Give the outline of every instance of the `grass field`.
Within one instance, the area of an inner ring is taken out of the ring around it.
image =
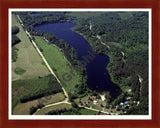
[[[64,100],[64,98],[65,98],[63,93],[58,93],[54,95],[49,96],[51,97],[49,98],[45,97],[31,101],[24,103],[22,103],[18,105],[14,108],[13,114],[16,115],[29,115],[30,109],[33,105],[35,107],[39,104],[38,100],[41,101],[43,101],[44,106],[45,105],[57,102]]]
[[[38,54],[35,49],[32,45],[29,39],[26,34],[22,28],[19,23],[17,24],[15,24],[19,27],[20,31],[17,35],[21,41],[19,44],[15,45],[17,49],[18,48],[19,49],[17,53],[18,53],[17,59],[15,63],[14,61],[12,64],[12,80],[22,79],[38,77],[39,76],[45,76],[49,74],[49,72],[45,65],[42,65],[42,60]],[[25,70],[27,71],[24,74],[20,75],[16,74],[14,71],[17,67],[21,68]],[[14,17],[12,21],[15,23],[16,23],[15,16],[11,16]]]
[[[123,48],[121,44],[120,43],[112,42],[107,42],[107,46],[108,45],[111,47],[119,48],[122,49]]]
[[[49,112],[53,110],[60,110],[65,108],[68,109],[72,108],[73,107],[69,104],[63,103],[58,105],[57,105],[45,108],[42,109],[35,114],[38,115],[44,115]]]
[[[75,85],[80,83],[80,78],[78,77],[80,77],[73,68],[69,67],[69,63],[64,56],[63,52],[56,46],[52,44],[48,44],[48,42],[47,42],[41,37],[35,37],[35,41],[37,44],[39,48],[43,49],[43,52],[42,52],[52,69],[54,69],[54,71],[60,80],[64,82],[65,84],[65,86],[62,82],[62,86],[64,86],[64,88],[68,91],[66,92],[70,92],[74,90],[74,87]],[[64,80],[63,76],[66,77],[71,77],[71,79],[67,81]],[[73,76],[72,73],[69,72],[73,71]],[[66,74],[66,75],[63,74],[67,73]]]
[[[131,12],[122,12],[124,13],[119,13],[119,14],[122,20],[123,18],[124,20],[130,18],[132,16]]]
[[[36,78],[21,80],[17,80],[12,82],[12,110],[14,110],[14,109],[17,105],[22,104],[20,101],[21,98],[27,95],[34,96],[35,96],[39,93],[42,92],[44,93],[50,89],[50,86],[48,84],[50,80],[50,77],[48,76],[40,78]],[[56,102],[64,100],[64,95],[62,94],[56,95],[55,93],[55,97],[45,98],[47,100],[43,100],[43,104],[47,104]],[[24,104],[28,104],[31,102],[27,102]],[[54,83],[53,86],[54,88]]]
[[[15,14],[12,14],[12,25],[14,25],[18,23],[18,20]]]
[[[80,109],[80,113],[83,115],[97,115],[98,113],[99,112],[87,109]]]
[[[88,17],[100,15],[102,12],[72,12],[67,14],[70,16],[74,16],[78,18],[88,18]]]

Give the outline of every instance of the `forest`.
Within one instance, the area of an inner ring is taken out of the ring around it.
[[[133,99],[136,101],[140,101],[140,105],[134,109],[134,107],[128,111],[128,114],[146,114],[148,111],[148,12],[131,12],[129,17],[126,19],[122,19],[119,14],[120,13],[114,12],[106,12],[99,15],[83,19],[77,21],[77,25],[74,30],[78,32],[83,34],[83,35],[87,40],[90,44],[95,52],[99,54],[104,54],[110,56],[110,62],[107,68],[110,74],[112,81],[119,85],[122,89],[126,86],[131,87],[133,95]],[[145,106],[143,112],[141,106]],[[139,81],[141,76],[142,82]],[[108,47],[104,47],[104,45],[107,46]]]

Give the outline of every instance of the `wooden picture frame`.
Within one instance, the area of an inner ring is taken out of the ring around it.
[[[87,0],[75,0],[77,1],[69,0],[70,1],[64,0],[55,1],[57,0],[48,1],[50,0],[42,1],[34,0],[30,1],[24,0],[16,0],[12,1],[6,0],[1,0],[0,3],[0,60],[0,128],[22,128],[29,127],[33,128],[37,127],[39,128],[46,127],[44,128],[57,127],[64,128],[69,127],[69,128],[73,127],[77,127],[81,128],[86,127],[105,127],[103,128],[110,127],[122,127],[122,128],[126,127],[159,128],[160,126],[160,110],[159,112],[160,104],[160,97],[159,93],[160,89],[159,84],[160,86],[160,68],[159,49],[160,47],[159,42],[159,38],[160,34],[158,30],[160,29],[160,18],[159,20],[160,12],[159,10],[160,6],[160,0],[137,0],[133,1],[127,0],[106,0],[108,1],[100,0],[93,0],[95,1]],[[8,112],[9,108],[8,101],[8,85],[9,83],[8,78],[9,72],[8,65],[9,67],[8,57],[9,53],[8,52],[8,44],[9,40],[8,36],[9,31],[8,24],[9,20],[8,16],[9,8],[94,8],[133,8],[147,8],[152,9],[152,106],[152,120],[143,120],[145,119],[139,120],[9,120]]]

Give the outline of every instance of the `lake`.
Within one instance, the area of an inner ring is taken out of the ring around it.
[[[72,30],[76,25],[75,23],[66,22],[64,23],[55,23],[45,24],[38,26],[35,27],[35,30],[38,31],[45,31],[51,33],[57,37],[64,40],[70,44],[75,50],[77,55],[77,59],[84,65],[85,65],[87,73],[88,81],[87,79],[88,87],[92,90],[96,90],[96,91],[101,93],[107,91],[109,91],[112,98],[115,98],[120,95],[122,91],[121,91],[120,87],[111,81],[110,77],[106,68],[109,62],[109,57],[108,57],[104,55],[98,55],[93,52],[91,47],[89,44],[83,37]]]

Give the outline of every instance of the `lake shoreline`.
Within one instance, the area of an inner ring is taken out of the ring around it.
[[[119,86],[112,81],[109,72],[108,74],[107,66],[109,63],[109,56],[108,56],[104,54],[97,54],[93,49],[90,44],[86,39],[84,35],[81,34],[83,33],[78,33],[78,32],[74,30],[74,28],[76,25],[75,23],[67,22],[59,22],[61,23],[56,23],[44,24],[40,26],[35,27],[35,30],[42,31],[46,31],[51,33],[58,38],[61,39],[65,40],[67,43],[71,45],[76,52],[77,56],[77,58],[80,62],[87,59],[91,59],[92,60],[87,60],[87,64],[86,66],[87,70],[87,74],[88,80],[87,79],[88,87],[89,89],[94,90],[99,93],[106,92],[110,92],[113,99],[117,98],[121,93],[122,92]],[[87,52],[90,51],[96,56],[93,58],[91,58],[91,55]],[[98,70],[97,68],[98,66]]]

